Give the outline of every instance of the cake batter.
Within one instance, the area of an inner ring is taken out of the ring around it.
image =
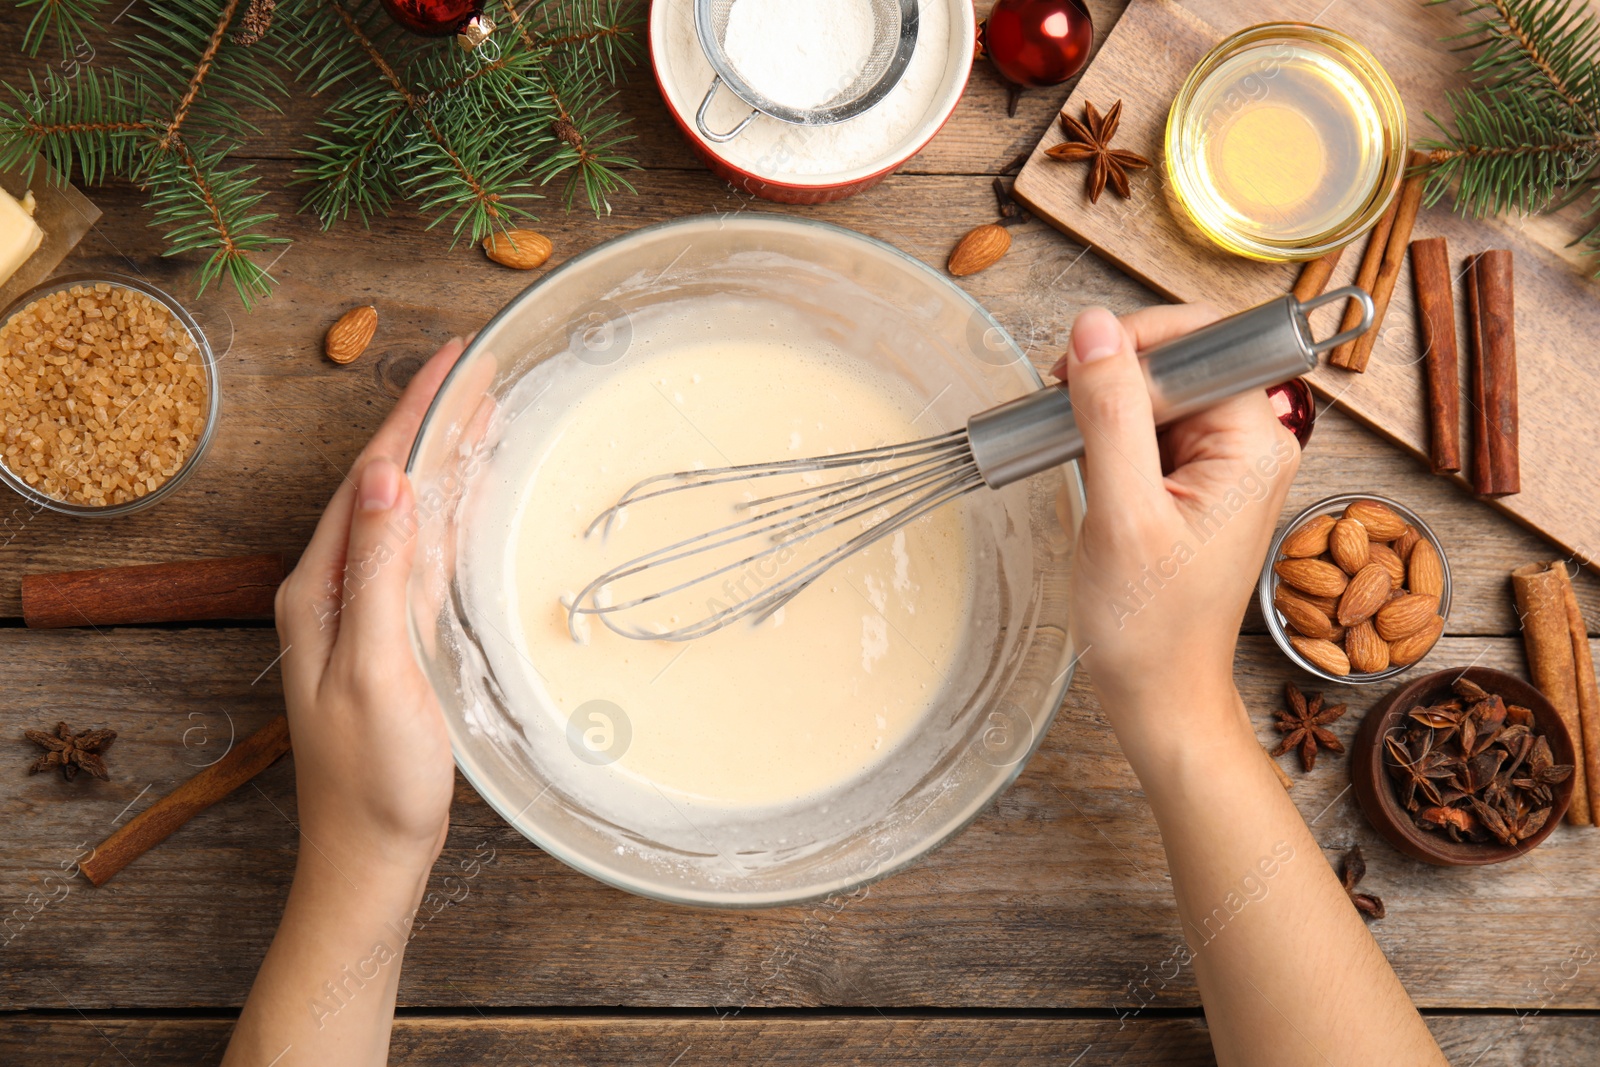
[[[927,714],[956,659],[972,592],[969,534],[959,505],[927,516],[832,570],[764,623],[741,622],[689,643],[625,639],[582,615],[573,635],[566,606],[591,579],[620,562],[731,520],[733,513],[700,494],[680,494],[630,506],[607,534],[585,535],[590,522],[642,478],[665,472],[848,451],[935,433],[910,387],[854,360],[813,346],[706,339],[623,361],[580,389],[553,372],[541,396],[513,419],[494,453],[493,475],[513,496],[479,543],[498,554],[504,580],[488,611],[516,656],[495,666],[496,675],[526,689],[509,701],[520,715],[551,718],[529,734],[564,761],[563,739],[581,762],[616,777],[618,788],[659,794],[678,807],[762,810],[818,798],[868,772]],[[770,574],[739,574],[743,583],[771,580]]]

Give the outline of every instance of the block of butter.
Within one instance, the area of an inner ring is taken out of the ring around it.
[[[44,235],[33,217],[34,199],[30,190],[21,202],[0,188],[0,284],[4,284],[40,246]]]

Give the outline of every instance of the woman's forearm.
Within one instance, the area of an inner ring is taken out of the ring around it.
[[[223,1061],[224,1067],[295,1067],[306,1065],[365,1067],[386,1063],[401,961],[428,874],[427,865],[362,862],[351,856],[330,857],[304,841],[300,860],[281,924],[251,991]]]
[[[1185,708],[1137,709],[1129,716],[1108,708],[1124,748],[1142,782],[1160,828],[1185,935],[1219,1064],[1232,1065],[1445,1064],[1446,1060],[1322,854],[1300,814],[1268,766],[1232,683],[1185,694]],[[1182,730],[1153,731],[1140,724],[1184,725]]]

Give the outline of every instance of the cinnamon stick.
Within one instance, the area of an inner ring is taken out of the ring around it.
[[[1459,360],[1450,262],[1446,238],[1435,237],[1410,242],[1410,251],[1419,337],[1424,351],[1430,433],[1430,462],[1434,474],[1457,472],[1461,469],[1460,408],[1458,369]]]
[[[273,618],[275,592],[289,568],[281,554],[261,555],[29,575],[22,577],[21,590],[24,621],[28,627],[41,628],[112,625],[214,619]]]
[[[1398,277],[1404,262],[1411,234],[1421,203],[1426,179],[1422,167],[1428,162],[1425,153],[1413,152],[1408,160],[1411,171],[1402,184],[1392,225],[1386,237],[1386,242],[1378,273],[1369,291],[1374,303],[1373,327],[1354,340],[1345,355],[1345,361],[1340,363],[1340,353],[1346,349],[1344,345],[1334,352],[1333,363],[1358,373],[1365,372],[1384,321]]]
[[[1559,561],[1552,565],[1540,562],[1520,566],[1511,572],[1514,595],[1521,623],[1531,679],[1558,712],[1571,737],[1577,759],[1572,802],[1567,814],[1568,823],[1586,826],[1594,823],[1589,791],[1591,761],[1581,719],[1573,641],[1564,590],[1565,566]]]
[[[1470,258],[1467,273],[1468,326],[1471,343],[1472,394],[1474,435],[1471,480],[1476,493],[1489,496],[1511,495],[1520,491],[1519,429],[1514,328],[1512,253],[1506,249],[1486,251]]]
[[[1372,229],[1353,283],[1371,294],[1377,279],[1392,227],[1399,210],[1401,198],[1397,197]],[[1361,306],[1353,301],[1349,301],[1339,327],[1339,332],[1350,330],[1359,323],[1361,316]],[[1355,345],[1353,340],[1344,343],[1335,348],[1330,356],[1330,364],[1337,366],[1346,367]],[[1377,329],[1379,323],[1375,322],[1372,329]]]
[[[1311,299],[1324,292],[1344,251],[1342,247],[1321,257],[1307,261],[1304,265],[1292,290],[1296,299],[1303,302]]]
[[[1587,630],[1571,579],[1564,564],[1553,565],[1561,584],[1575,666],[1578,712],[1583,738],[1583,765],[1579,770],[1586,774],[1588,794],[1593,824],[1600,826],[1600,687],[1597,683],[1596,670]]]
[[[196,814],[217,803],[291,750],[287,718],[280,714],[221,757],[130,820],[99,845],[79,867],[93,885],[102,885],[135,859],[171,835]]]

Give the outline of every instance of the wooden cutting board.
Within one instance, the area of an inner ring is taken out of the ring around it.
[[[1191,229],[1167,190],[1161,147],[1168,108],[1189,70],[1216,42],[1240,28],[1265,21],[1313,21],[1345,32],[1371,48],[1395,81],[1406,103],[1411,141],[1438,136],[1426,113],[1448,116],[1445,93],[1463,87],[1462,58],[1440,39],[1463,28],[1450,6],[1424,6],[1416,0],[1276,0],[1268,6],[1248,0],[1132,0],[1066,104],[1068,112],[1080,118],[1086,99],[1104,110],[1121,98],[1123,110],[1117,144],[1158,162],[1151,170],[1133,174],[1133,198],[1123,202],[1109,190],[1091,207],[1085,193],[1086,165],[1051,161],[1042,152],[1065,138],[1057,124],[1047,132],[1016,181],[1015,194],[1040,216],[1175,302],[1208,301],[1228,311],[1245,308],[1289,290],[1300,265],[1264,264],[1225,254]],[[1464,308],[1460,272],[1465,255],[1495,246],[1514,249],[1522,493],[1486,502],[1550,537],[1585,565],[1600,571],[1600,284],[1587,276],[1596,265],[1565,244],[1586,228],[1572,213],[1535,218],[1465,219],[1453,213],[1448,198],[1420,214],[1412,238],[1445,236],[1457,271],[1457,315]],[[1404,268],[1366,374],[1355,374],[1324,364],[1308,377],[1318,392],[1382,434],[1425,459],[1427,446],[1425,403],[1409,263]],[[1365,236],[1346,249],[1331,286],[1350,282],[1365,246]],[[1315,317],[1320,337],[1334,331],[1337,311],[1328,308]],[[1439,530],[1446,540],[1471,537],[1471,530]],[[1349,471],[1348,490],[1362,488],[1362,471]],[[1457,326],[1464,360],[1467,346],[1464,319]]]

